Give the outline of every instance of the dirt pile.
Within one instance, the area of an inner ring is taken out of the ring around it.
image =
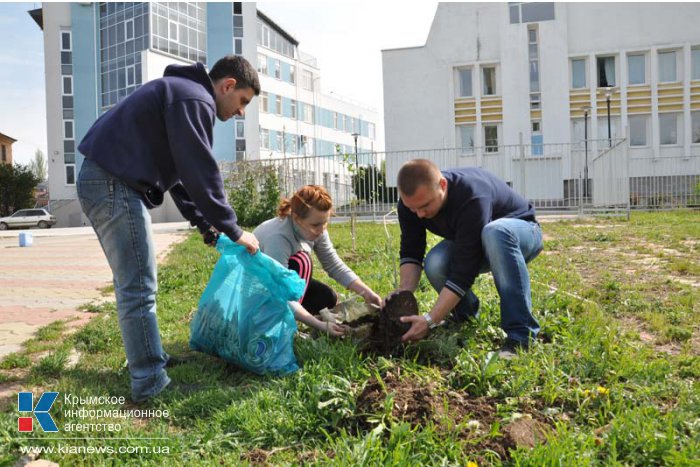
[[[386,412],[385,403],[388,396],[392,398],[390,419],[410,423],[412,427],[432,423],[446,430],[460,429],[459,437],[470,440],[474,447],[473,452],[494,452],[501,460],[510,459],[509,449],[520,447],[531,448],[544,442],[550,429],[544,416],[537,412],[519,414],[519,418],[510,421],[504,420],[497,414],[498,400],[487,397],[472,397],[462,392],[440,390],[436,382],[422,382],[410,377],[400,378],[401,367],[386,373],[379,382],[374,376],[367,383],[357,400],[357,411],[365,421],[367,430],[373,428],[371,419],[375,420]],[[491,427],[498,422],[502,427],[499,433],[491,433]]]

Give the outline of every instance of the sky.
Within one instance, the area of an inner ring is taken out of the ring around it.
[[[380,112],[383,108],[381,50],[424,45],[438,2],[430,1],[358,0],[353,2],[339,1],[285,2],[257,2],[258,8],[289,33],[298,41],[300,50],[317,58],[321,73],[321,87],[323,92],[356,100]],[[13,145],[13,160],[24,165],[34,158],[34,154],[38,148],[46,155],[46,110],[43,44],[43,33],[26,11],[40,7],[40,3],[0,2],[0,132],[17,140]]]

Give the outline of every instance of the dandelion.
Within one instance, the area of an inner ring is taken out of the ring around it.
[[[477,463],[473,461],[469,461],[467,464],[467,467],[478,467],[478,464]]]
[[[597,389],[598,394],[603,395],[608,395],[609,393],[609,389],[602,386],[598,386]]]

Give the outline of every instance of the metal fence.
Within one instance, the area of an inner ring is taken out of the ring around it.
[[[306,184],[317,184],[325,186],[333,198],[337,214],[383,216],[395,207],[398,197],[395,180],[398,170],[404,162],[417,158],[430,159],[442,169],[461,167],[481,167],[494,173],[531,201],[539,212],[586,213],[598,212],[629,213],[629,209],[650,209],[700,206],[700,156],[668,157],[630,157],[627,141],[623,139],[605,139],[563,144],[520,145],[343,154],[323,156],[294,156],[245,162],[263,167],[274,167],[278,175],[282,196],[290,196],[298,188]],[[225,178],[240,169],[241,163],[224,163],[221,168]]]

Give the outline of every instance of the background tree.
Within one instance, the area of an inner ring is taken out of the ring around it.
[[[383,160],[381,169],[374,165],[370,165],[365,167],[360,167],[357,173],[353,175],[352,180],[354,193],[360,201],[368,203],[376,202],[383,203],[392,203],[398,201],[398,195],[396,187],[388,187],[386,181],[386,164]]]
[[[20,209],[29,208],[33,207],[35,203],[34,198],[34,190],[40,180],[29,165],[18,165],[0,164],[0,216],[8,216]]]
[[[32,171],[36,176],[39,180],[39,182],[43,182],[47,180],[47,171],[46,160],[45,156],[41,150],[37,149],[35,153],[34,158],[30,163],[30,167]]]

